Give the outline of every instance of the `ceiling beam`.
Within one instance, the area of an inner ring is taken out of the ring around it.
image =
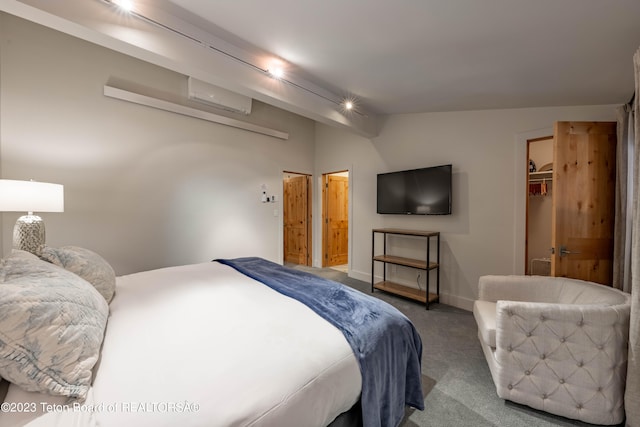
[[[250,54],[244,54],[238,49],[182,21],[178,23],[188,35],[195,34],[197,39],[207,37],[206,44],[201,43],[143,19],[139,19],[119,13],[114,6],[99,0],[66,2],[45,0],[0,0],[0,10],[19,17],[147,62],[227,89],[325,124],[345,129],[369,138],[377,136],[379,131],[377,116],[362,111],[354,112],[343,111],[335,100],[337,96],[308,81],[282,81],[274,79],[260,69],[263,65],[251,66],[237,58],[251,58]],[[225,51],[221,52],[208,46],[212,42],[221,45]],[[174,17],[171,25],[176,25],[178,19]],[[233,49],[233,56],[224,54]],[[148,13],[163,14],[156,10]],[[173,19],[166,14],[163,19]]]

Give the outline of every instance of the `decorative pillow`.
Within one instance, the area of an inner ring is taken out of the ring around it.
[[[87,282],[78,276],[52,264],[39,260],[22,259],[10,257],[0,262],[0,376],[28,391],[35,391],[84,399],[90,387],[93,368],[99,357],[109,310],[104,298]]]
[[[18,249],[12,249],[12,251],[9,257],[12,258],[26,259],[37,260],[39,259],[38,256],[30,252]]]
[[[45,246],[42,251],[41,258],[76,274],[92,284],[105,299],[109,304],[114,296],[115,290],[116,277],[114,270],[106,260],[96,253],[88,249],[74,246],[66,246],[57,248]]]

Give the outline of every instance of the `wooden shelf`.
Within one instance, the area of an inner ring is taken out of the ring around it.
[[[424,303],[428,311],[430,303],[439,301],[440,285],[440,232],[392,228],[372,229],[372,246],[371,287],[372,293],[376,289],[399,295],[410,299]],[[425,257],[421,259],[410,258],[388,254],[387,251],[387,235],[396,235],[422,238],[426,242],[425,253]],[[425,278],[425,290],[413,287],[404,285],[387,280],[387,264],[398,265],[419,270],[426,271]],[[376,249],[376,233],[383,234],[383,255],[375,255]],[[377,261],[383,264],[383,276],[381,282],[374,283],[375,277],[375,267]],[[436,293],[430,293],[430,271],[435,269],[436,275]],[[436,262],[430,262],[431,252],[431,239],[436,238],[436,245],[435,247],[437,251]]]
[[[419,302],[426,303],[427,301],[426,294],[424,290],[422,290],[395,283],[390,281],[385,281],[374,284],[374,288],[380,290],[399,295]],[[435,293],[429,293],[428,302],[430,303],[437,302],[439,298]]]
[[[417,230],[402,229],[392,228],[383,228],[379,229],[373,229],[372,231],[375,233],[381,233],[401,235],[408,235],[415,236],[428,237],[437,236],[440,232]]]
[[[529,174],[529,181],[550,180],[554,179],[553,178],[553,173],[552,169],[547,171],[543,171],[531,172]]]
[[[429,262],[429,268],[427,268],[427,262],[424,260],[419,260],[408,258],[396,256],[388,255],[379,255],[372,258],[376,261],[384,262],[392,264],[410,267],[424,270],[437,268],[438,264],[434,262]]]

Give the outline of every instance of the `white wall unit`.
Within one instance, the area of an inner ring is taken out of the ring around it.
[[[288,139],[289,135],[287,133],[235,119],[215,114],[176,103],[113,87],[105,85],[103,92],[105,96],[154,108],[161,110],[183,115],[245,130],[281,139]]]
[[[191,77],[188,77],[188,98],[225,110],[241,113],[247,115],[251,113],[252,102],[252,98],[238,94]]]

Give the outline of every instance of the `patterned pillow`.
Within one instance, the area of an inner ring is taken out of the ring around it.
[[[12,249],[12,253],[8,256],[11,258],[17,258],[24,259],[39,260],[38,256],[30,252],[18,249]]]
[[[109,309],[104,299],[89,283],[72,273],[44,261],[10,257],[0,262],[0,376],[28,391],[35,391],[84,399],[89,389],[93,368],[99,357]]]
[[[76,274],[92,284],[105,299],[109,304],[114,296],[116,279],[114,270],[106,260],[96,253],[88,249],[74,246],[66,246],[57,248],[45,246],[42,251],[41,258]]]

